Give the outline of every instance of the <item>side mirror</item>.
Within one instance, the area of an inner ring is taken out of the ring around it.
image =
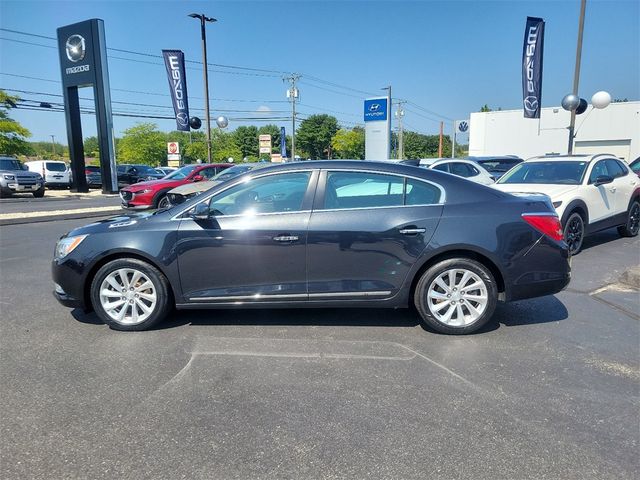
[[[197,204],[190,218],[192,218],[197,221],[204,221],[210,219],[210,214],[209,207],[205,202]]]
[[[594,181],[594,186],[598,187],[598,186],[606,184],[611,183],[613,182],[613,178],[611,176],[605,175],[601,175],[597,177],[595,183]]]
[[[202,181],[205,178],[201,175],[196,175],[193,177],[193,181],[196,182]]]

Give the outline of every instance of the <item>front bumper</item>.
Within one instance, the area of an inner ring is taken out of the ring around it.
[[[152,208],[153,204],[153,192],[144,193],[138,194],[128,191],[121,190],[120,192],[121,204],[123,208],[130,209],[145,209]]]
[[[9,182],[6,187],[1,188],[6,192],[9,193],[9,192],[14,193],[25,193],[34,192],[40,190],[43,186],[42,182],[38,182],[34,184],[24,185],[26,184],[20,184],[16,182]]]
[[[53,296],[63,305],[70,308],[80,308],[85,309],[87,307],[84,296],[84,276],[79,270],[80,265],[73,261],[64,260],[60,261],[52,260],[52,277],[54,284]]]

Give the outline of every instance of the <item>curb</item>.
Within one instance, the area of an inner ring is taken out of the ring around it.
[[[622,274],[620,278],[620,282],[640,290],[640,267],[634,267],[627,270]]]
[[[0,220],[0,226],[14,225],[18,225],[36,223],[57,221],[66,220],[113,216],[114,214],[124,211],[120,206],[111,210],[105,210],[94,212],[87,212],[64,215],[54,215],[35,217],[26,217]]]

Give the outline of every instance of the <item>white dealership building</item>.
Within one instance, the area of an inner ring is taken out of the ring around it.
[[[524,118],[522,109],[471,113],[469,133],[469,156],[506,155],[512,154],[524,158],[548,154],[566,154],[568,146],[568,128],[571,114],[560,107],[542,108],[540,120]],[[596,109],[589,105],[587,111],[576,117],[576,131],[574,147],[574,153],[610,153],[630,162],[640,156],[640,101],[613,103],[603,109]]]

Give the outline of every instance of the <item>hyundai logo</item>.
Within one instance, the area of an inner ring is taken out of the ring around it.
[[[538,104],[538,99],[534,96],[527,96],[524,100],[524,109],[530,112],[535,112],[538,110],[539,102]]]
[[[458,129],[459,131],[464,133],[465,132],[469,129],[468,123],[465,121],[461,121],[458,125]]]
[[[380,104],[376,103],[374,103],[369,106],[369,111],[372,112],[376,112],[380,108]]]
[[[73,62],[78,62],[84,59],[86,50],[85,43],[85,39],[81,35],[75,34],[69,37],[66,41],[66,55],[69,60]]]

